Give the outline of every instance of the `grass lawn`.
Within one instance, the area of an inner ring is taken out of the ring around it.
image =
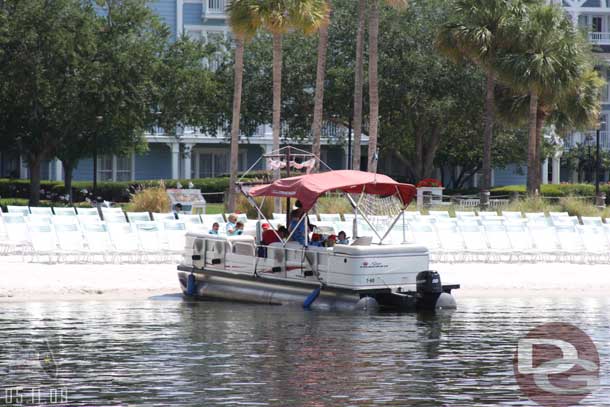
[[[222,203],[207,203],[206,206],[206,214],[220,214],[224,213],[224,204]]]

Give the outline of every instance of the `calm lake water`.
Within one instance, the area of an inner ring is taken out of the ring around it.
[[[532,405],[520,392],[513,377],[512,358],[518,338],[537,325],[546,322],[571,322],[587,332],[596,341],[602,362],[601,387],[582,404],[591,406],[610,405],[609,357],[610,353],[610,299],[527,298],[502,300],[467,298],[459,299],[459,311],[437,315],[395,314],[349,314],[306,312],[298,308],[186,302],[179,298],[127,302],[92,302],[0,303],[1,372],[0,405],[14,403],[20,394],[22,405],[100,406],[105,405],[248,406],[362,406],[375,405],[410,406],[469,406]],[[44,370],[31,359],[37,359],[36,352],[42,355]]]

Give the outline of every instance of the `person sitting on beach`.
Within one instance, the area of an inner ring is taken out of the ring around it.
[[[235,235],[236,225],[237,221],[237,217],[233,214],[232,214],[228,216],[228,220],[226,224],[226,232],[227,236],[231,236]]]
[[[234,232],[234,236],[242,235],[244,230],[244,225],[242,222],[238,221],[236,224]]]
[[[208,233],[214,235],[218,235],[219,233],[219,224],[218,222],[214,222],[212,226],[212,230],[211,228]]]
[[[344,231],[340,231],[338,235],[338,239],[336,243],[339,244],[348,245],[350,244],[349,239],[350,238],[347,238],[346,234]]]

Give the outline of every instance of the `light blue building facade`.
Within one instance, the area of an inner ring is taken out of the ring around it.
[[[102,156],[97,158],[97,180],[102,181],[131,181],[144,180],[205,178],[228,174],[229,170],[230,134],[220,130],[216,136],[201,133],[198,129],[186,126],[179,129],[179,137],[167,134],[160,128],[146,135],[149,150],[143,154],[131,154],[127,156]],[[184,34],[194,39],[207,39],[213,36],[228,36],[229,30],[227,23],[226,6],[227,0],[155,0],[150,2],[149,6],[170,28],[173,40]],[[347,128],[327,123],[323,130],[321,158],[333,168],[338,169],[345,168],[347,161]],[[260,126],[255,135],[240,138],[239,157],[239,167],[241,171],[250,168],[263,153],[272,151],[272,135],[270,126]],[[0,150],[0,177],[12,177],[29,178],[27,163],[19,156]],[[61,162],[54,158],[43,165],[41,173],[43,179],[63,181],[63,172]],[[80,161],[74,172],[74,180],[91,180],[93,176],[93,159],[87,158]],[[265,164],[262,160],[254,169],[262,169]],[[304,144],[303,148],[311,148]]]
[[[149,150],[143,154],[131,154],[127,156],[102,156],[97,158],[97,178],[101,181],[131,181],[155,179],[183,179],[213,177],[229,173],[229,135],[221,130],[214,136],[202,133],[196,128],[184,127],[179,129],[179,137],[167,134],[160,128],[146,135]],[[227,36],[229,32],[226,11],[227,0],[152,0],[148,6],[170,27],[173,39],[185,34],[192,38],[204,40],[213,36]],[[548,0],[562,5],[574,22],[587,31],[591,42],[599,47],[601,57],[610,57],[610,0]],[[321,158],[335,169],[347,168],[348,129],[330,122],[324,126]],[[565,141],[562,149],[543,163],[542,176],[544,183],[559,183],[563,181],[575,181],[575,175],[560,167],[561,153],[579,143],[590,142],[595,131],[572,133]],[[270,126],[261,126],[253,136],[240,138],[239,167],[242,171],[252,166],[263,153],[271,151],[272,139]],[[527,168],[524,164],[514,164],[506,167],[493,169],[492,184],[496,186],[526,183]],[[15,177],[28,178],[27,163],[17,155],[0,150],[0,177]],[[610,93],[607,85],[603,93],[603,120],[601,132],[601,144],[603,149],[610,150],[610,141],[606,126],[610,113]],[[52,180],[64,180],[60,160],[54,159],[42,165],[42,178]],[[93,176],[93,160],[89,158],[80,161],[74,172],[74,180],[91,180]],[[380,171],[399,176],[404,175],[404,169],[390,157],[382,156],[379,163]],[[471,186],[478,186],[480,176],[474,175]],[[366,152],[367,138],[363,136],[363,152]],[[262,169],[265,163],[261,162],[255,169]],[[307,142],[303,141],[303,148],[310,148]],[[604,174],[606,180],[609,174]]]

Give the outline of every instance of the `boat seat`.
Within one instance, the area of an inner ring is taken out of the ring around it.
[[[360,246],[336,245],[334,248],[334,253],[352,256],[371,256],[389,254],[397,255],[404,254],[414,255],[412,254],[427,255],[429,250],[425,246],[415,245],[380,245]]]

